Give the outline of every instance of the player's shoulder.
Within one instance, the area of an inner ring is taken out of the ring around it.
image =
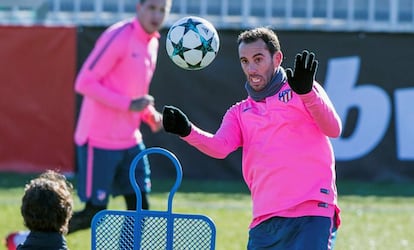
[[[106,48],[109,47],[120,47],[118,48],[124,47],[126,39],[127,40],[128,40],[132,33],[132,22],[129,20],[124,20],[113,24],[106,29],[104,31],[100,36],[97,41],[97,46],[99,47],[101,46]]]
[[[110,26],[104,31],[103,35],[109,37],[127,37],[132,33],[133,29],[133,23],[131,19],[127,19],[115,23]]]
[[[227,110],[231,112],[235,112],[239,113],[244,110],[247,108],[245,107],[250,107],[252,104],[252,100],[250,98],[246,98],[233,104],[233,105]]]
[[[248,105],[250,104],[252,100],[250,98],[246,98],[242,100],[235,103],[233,106],[237,106],[238,107]]]

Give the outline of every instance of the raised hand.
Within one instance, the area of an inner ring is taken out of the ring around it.
[[[170,133],[176,134],[182,137],[185,137],[189,135],[191,131],[191,124],[186,115],[179,109],[173,106],[164,106],[163,111],[163,126],[165,130],[166,131]]]
[[[315,54],[306,50],[301,53],[303,54],[297,53],[295,60],[295,66],[293,72],[291,68],[286,69],[286,72],[288,80],[288,83],[293,91],[298,94],[304,94],[309,93],[312,89],[315,78],[318,62],[315,58]]]

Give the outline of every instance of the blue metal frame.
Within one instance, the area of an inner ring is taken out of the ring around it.
[[[131,164],[129,176],[137,197],[137,211],[125,211],[103,210],[96,214],[93,219],[91,224],[92,244],[92,249],[104,249],[109,248],[114,249],[159,249],[161,245],[164,249],[186,248],[183,244],[190,244],[192,249],[215,249],[215,245],[216,231],[214,222],[208,217],[203,215],[189,214],[181,214],[173,213],[172,208],[172,204],[174,196],[180,185],[182,180],[182,169],[178,159],[174,154],[164,148],[154,147],[145,150],[136,156]],[[167,211],[159,211],[143,210],[141,205],[142,201],[141,192],[135,178],[135,172],[137,164],[144,156],[151,154],[161,154],[169,158],[173,163],[176,169],[176,180],[169,193]],[[166,226],[163,225],[166,220]],[[158,246],[156,241],[160,242]]]

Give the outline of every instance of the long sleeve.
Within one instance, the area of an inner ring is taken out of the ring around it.
[[[308,93],[303,95],[299,95],[304,104],[318,126],[324,134],[332,138],[340,136],[342,130],[342,126],[340,118],[335,109],[331,101],[328,96],[324,90],[319,84],[315,82],[314,86],[312,91]]]
[[[75,142],[79,145],[89,142],[90,144],[101,148],[112,149],[128,148],[142,141],[142,136],[140,130],[143,115],[148,122],[155,121],[150,126],[155,129],[155,123],[161,118],[152,112],[150,116],[141,114],[149,111],[139,112],[129,111],[130,100],[136,99],[148,94],[150,85],[155,69],[157,59],[159,43],[159,33],[147,34],[135,17],[134,19],[122,21],[110,27],[102,34],[90,55],[85,62],[76,81],[75,90],[84,96],[75,133]]]
[[[224,159],[229,154],[234,151],[241,146],[241,132],[237,117],[235,114],[235,110],[229,109],[223,118],[222,122],[219,129],[213,134],[205,131],[192,124],[192,128],[191,132],[189,136],[182,138],[187,142],[195,147],[202,152],[212,157],[220,159]]]
[[[77,92],[103,104],[110,107],[123,110],[127,110],[129,106],[131,98],[127,95],[119,91],[115,88],[113,83],[109,84],[109,81],[115,79],[108,79],[113,68],[125,53],[125,49],[128,42],[122,34],[123,28],[120,29],[107,31],[100,37],[91,53],[86,60],[76,80],[75,89]]]

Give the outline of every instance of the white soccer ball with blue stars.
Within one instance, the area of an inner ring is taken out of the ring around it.
[[[167,34],[166,45],[167,54],[174,63],[180,67],[187,70],[200,70],[212,63],[218,53],[220,44],[217,31],[211,23],[205,19],[195,16],[187,16],[176,21],[170,28]]]

